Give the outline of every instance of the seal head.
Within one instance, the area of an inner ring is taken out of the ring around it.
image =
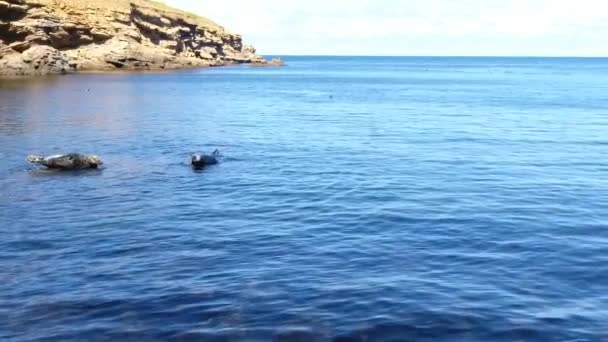
[[[218,163],[217,156],[219,156],[219,151],[215,150],[211,155],[207,154],[196,154],[192,155],[191,160],[191,164],[193,168],[199,170],[204,168],[209,165],[214,165]]]

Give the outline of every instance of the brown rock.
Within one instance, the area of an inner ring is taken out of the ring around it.
[[[262,57],[256,54],[255,48],[243,45],[241,36],[227,32],[220,26],[204,18],[172,9],[166,6],[145,0],[0,0],[0,36],[3,40],[0,44],[0,74],[22,75],[70,72],[74,70],[149,69],[176,68],[198,66],[215,66],[238,63],[268,64]]]
[[[15,51],[22,52],[30,48],[32,46],[31,45],[30,41],[18,41],[10,44],[9,47]]]
[[[112,39],[112,35],[109,31],[97,28],[93,28],[91,31],[91,34],[96,41],[104,40],[103,41],[110,39],[111,37]]]
[[[15,4],[11,4],[7,10],[10,12],[19,13],[26,13],[29,8],[28,6]]]
[[[35,75],[58,74],[65,73],[74,71],[70,65],[67,57],[59,51],[49,46],[35,46],[20,54],[13,50],[14,53],[8,52],[0,53],[0,75],[11,76]]]
[[[252,63],[251,66],[258,67],[279,67],[286,66],[285,62],[278,58],[274,58],[270,61],[263,60],[258,62],[257,61]]]
[[[42,75],[46,74],[65,73],[72,71],[67,58],[63,53],[49,46],[35,46],[25,51],[22,55],[23,60],[30,60],[37,73]]]
[[[173,51],[177,50],[179,44],[177,41],[169,40],[162,40],[164,41],[160,41],[159,46],[160,46],[166,49],[173,50]]]

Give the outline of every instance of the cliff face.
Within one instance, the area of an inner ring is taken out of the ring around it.
[[[253,47],[243,45],[240,35],[229,33],[220,26],[204,18],[170,8],[162,4],[146,0],[0,0],[0,75],[36,75],[72,72],[82,70],[151,69],[212,66],[240,63],[266,64]]]

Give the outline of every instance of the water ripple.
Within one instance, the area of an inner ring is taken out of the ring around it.
[[[249,68],[191,70],[165,74],[81,75],[0,84],[0,281],[0,339],[10,341],[269,341],[605,341],[608,316],[608,189],[605,134],[608,123],[605,81],[608,67],[606,59],[310,58],[288,60],[289,68],[265,71]],[[25,165],[24,156],[33,153],[59,153],[75,150],[100,154],[106,163],[102,171],[57,173]],[[221,163],[197,173],[187,165],[190,153],[217,149],[222,151]]]

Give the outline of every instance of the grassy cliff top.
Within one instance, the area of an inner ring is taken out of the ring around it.
[[[123,13],[130,13],[132,6],[136,6],[138,10],[143,12],[147,15],[162,17],[166,17],[171,19],[182,20],[185,22],[211,28],[222,28],[219,25],[209,19],[193,13],[173,8],[159,1],[143,0],[33,0],[36,2],[47,4],[48,6],[61,8],[62,10],[89,11],[102,10]]]

